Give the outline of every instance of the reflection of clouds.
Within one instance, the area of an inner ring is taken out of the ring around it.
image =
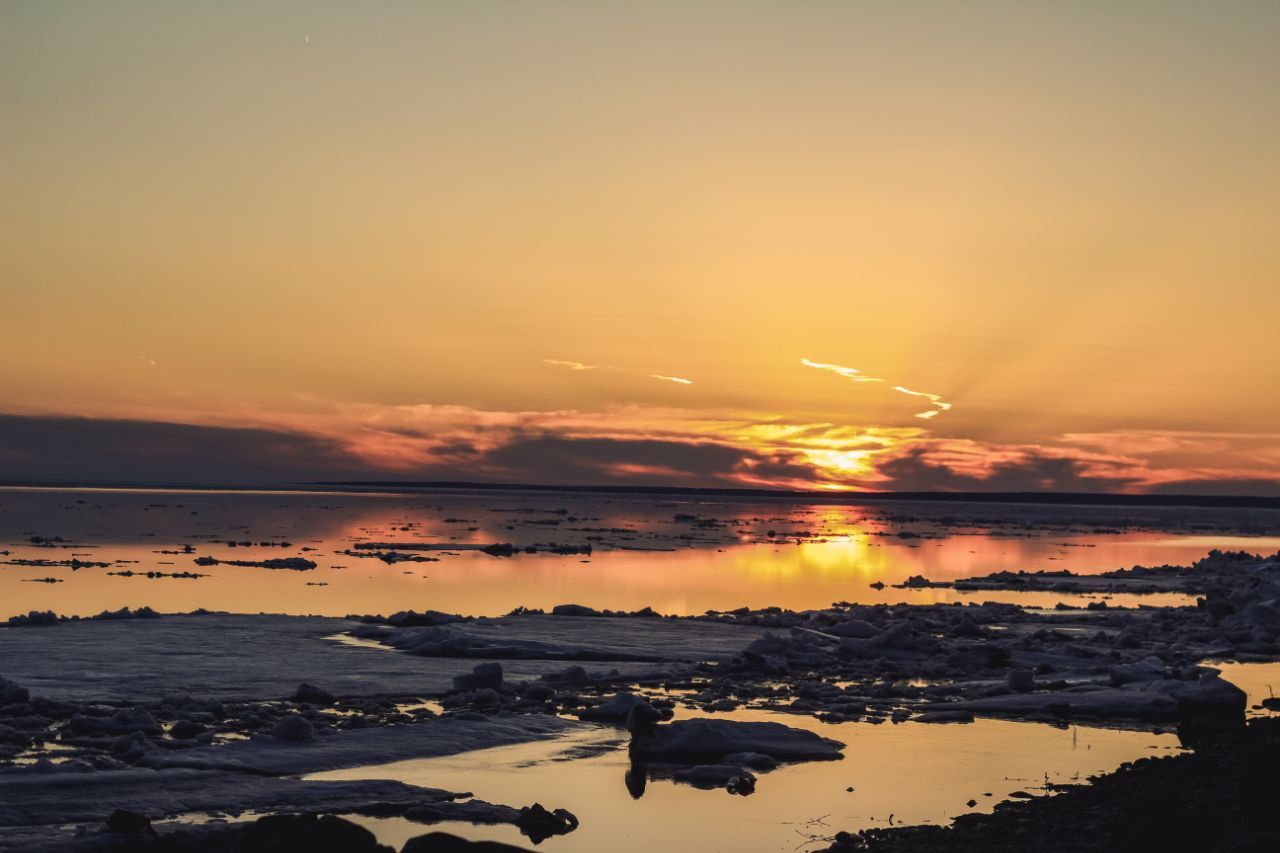
[[[650,605],[663,613],[700,614],[711,608],[780,606],[806,610],[842,600],[864,603],[1003,600],[1050,606],[1062,597],[1057,593],[989,592],[968,596],[953,590],[873,590],[870,582],[900,583],[913,573],[948,580],[1004,568],[1068,568],[1084,572],[1137,563],[1152,565],[1192,562],[1210,548],[1240,547],[1240,543],[1218,538],[1153,537],[1148,533],[1072,537],[1040,532],[1026,539],[997,534],[947,536],[912,548],[890,536],[867,535],[881,526],[862,508],[832,505],[800,509],[773,502],[770,506],[797,527],[821,526],[855,535],[856,542],[837,538],[793,544],[701,545],[681,540],[677,552],[596,551],[589,572],[574,559],[544,554],[501,560],[466,551],[430,573],[431,605],[445,611],[497,616],[519,605],[548,608],[572,600],[594,607],[633,610]],[[328,591],[299,597],[297,581],[271,573],[210,567],[219,582],[213,586],[158,584],[150,594],[169,613],[203,607],[235,611],[247,601],[271,613],[389,613],[404,608],[408,596],[425,597],[422,578],[368,559],[359,562],[336,554],[358,540],[389,538],[440,540],[443,536],[466,535],[485,541],[513,539],[509,514],[494,507],[569,508],[572,514],[600,514],[600,526],[654,528],[677,534],[667,523],[672,510],[646,498],[600,500],[598,496],[432,495],[428,501],[383,495],[246,494],[192,493],[164,497],[171,506],[151,508],[148,529],[177,542],[190,528],[193,508],[211,531],[252,530],[255,539],[278,533],[298,542],[313,538],[321,566],[315,577],[336,581]],[[134,534],[140,509],[157,500],[151,493],[103,493],[94,498],[106,505],[92,514],[67,511],[66,492],[24,494],[2,527],[10,537],[30,528],[29,518],[54,519],[57,531],[78,537],[94,535],[104,557],[154,562],[157,539]],[[99,574],[80,572],[58,591],[60,607],[82,615],[136,603],[137,590]],[[767,530],[775,521],[761,518],[761,504],[725,501],[700,511],[731,522],[725,533]],[[42,589],[22,588],[16,575],[0,572],[0,618],[48,604]],[[241,556],[280,556],[277,548],[246,548]],[[467,532],[472,523],[446,524],[446,517],[475,518],[480,532]],[[1190,603],[1184,595],[1142,602],[1178,605]],[[542,537],[545,531],[515,533],[518,542]],[[1061,554],[1063,541],[1091,544]],[[217,543],[210,542],[214,555],[237,555]],[[330,575],[329,565],[347,565]]]

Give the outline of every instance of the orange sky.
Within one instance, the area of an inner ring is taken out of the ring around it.
[[[1280,377],[1274,333],[1280,314],[1280,52],[1280,7],[1272,3],[727,3],[205,4],[11,2],[0,9],[0,478],[35,479],[86,464],[76,453],[103,441],[101,477],[152,469],[184,482],[231,469],[207,464],[213,432],[188,434],[189,465],[148,432],[129,442],[104,420],[249,429],[221,451],[284,477],[362,473],[400,477],[848,488],[1030,488],[1275,492],[1280,474]],[[35,417],[79,416],[59,446]]]

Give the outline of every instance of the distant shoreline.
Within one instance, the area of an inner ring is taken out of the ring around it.
[[[983,504],[1079,505],[1084,506],[1232,508],[1280,510],[1280,497],[1252,496],[1123,494],[1067,492],[830,492],[820,491],[649,486],[518,484],[453,481],[328,481],[293,483],[219,484],[215,483],[144,483],[53,481],[0,481],[0,488],[31,490],[96,490],[131,491],[348,493],[355,494],[476,493],[594,494],[782,501],[808,503],[872,504],[917,502]]]

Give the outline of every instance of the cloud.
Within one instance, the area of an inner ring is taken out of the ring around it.
[[[752,451],[712,442],[695,442],[640,438],[577,438],[543,434],[516,438],[486,454],[486,463],[540,482],[554,481],[596,484],[637,481],[626,468],[659,469],[670,473],[657,479],[669,483],[674,480],[683,485],[721,485],[736,481],[729,479]]]
[[[629,369],[607,364],[597,365],[570,360],[543,358],[543,363],[576,371],[606,370],[634,374],[638,372]],[[683,385],[692,385],[693,381],[686,378],[660,374],[644,373],[645,377],[661,381]]]
[[[38,481],[148,483],[235,483],[254,484],[368,476],[377,470],[335,438],[280,430],[190,425],[145,421],[46,416],[0,415],[0,477],[9,480]]]
[[[542,361],[547,364],[555,366],[564,367],[575,371],[602,370],[619,370],[621,369],[611,365],[594,365],[570,360],[552,359],[543,358]]]
[[[1280,433],[1233,433],[1216,431],[1162,430],[1119,430],[1099,433],[1067,433],[1059,439],[1069,444],[1095,448],[1109,453],[1124,454],[1159,455],[1171,458],[1186,456],[1214,456],[1220,459],[1225,455],[1243,455],[1252,457],[1259,453],[1274,452],[1280,445]]]
[[[921,392],[908,389],[902,386],[893,386],[893,390],[908,395],[927,398],[936,408],[931,410],[915,414],[915,417],[923,419],[931,419],[939,414],[952,408],[952,404],[943,401],[939,395],[926,392]]]
[[[1074,456],[1037,447],[1012,449],[987,447],[966,441],[960,448],[946,441],[911,446],[887,455],[878,462],[875,471],[879,488],[892,491],[1061,491],[1078,492],[1127,491],[1140,480],[1137,473],[1125,467],[1100,465],[1096,459]]]
[[[658,485],[800,489],[938,491],[1108,491],[1219,494],[1274,494],[1280,491],[1280,459],[1273,436],[1253,436],[1254,450],[1227,456],[1215,449],[1222,435],[1149,438],[1101,433],[1043,444],[1006,444],[933,436],[921,428],[796,421],[759,413],[702,411],[671,407],[620,406],[596,411],[498,411],[426,405],[350,407],[327,421],[314,419],[296,427],[189,424],[47,415],[0,415],[0,479],[44,482],[265,484],[344,480],[455,480],[565,484]]]
[[[1072,435],[1044,444],[1011,444],[935,436],[918,427],[882,427],[833,422],[794,421],[772,414],[623,405],[595,411],[541,411],[499,412],[452,406],[417,405],[366,412],[367,440],[360,453],[407,475],[446,464],[464,469],[450,473],[463,479],[553,477],[556,482],[572,482],[574,477],[603,478],[609,482],[690,484],[689,470],[705,484],[801,489],[868,490],[998,490],[1149,491],[1171,483],[1211,482],[1230,493],[1232,482],[1280,481],[1280,437],[1259,435],[1247,439],[1250,451],[1227,460],[1218,446],[1226,435],[1182,435],[1177,444],[1205,452],[1162,453],[1170,441],[1137,441],[1129,433]],[[733,448],[735,461],[710,471],[689,465],[685,446]],[[521,463],[503,447],[554,449],[563,469]],[[457,442],[476,451],[464,459],[456,453],[446,457],[428,448]],[[591,460],[585,467],[566,456],[571,448]],[[605,446],[612,451],[607,465],[592,454]]]
[[[882,383],[883,379],[865,376],[859,369],[832,364],[811,361],[807,358],[801,358],[801,364],[808,367],[829,371],[856,382]]]
[[[812,361],[807,358],[801,358],[801,364],[812,368],[829,371],[852,381],[863,383],[885,383],[884,379],[866,376],[859,369],[834,364],[817,362]],[[952,408],[952,404],[946,402],[938,395],[931,393],[912,390],[900,385],[893,385],[892,390],[910,396],[926,398],[936,408],[915,414],[914,417],[928,420]]]

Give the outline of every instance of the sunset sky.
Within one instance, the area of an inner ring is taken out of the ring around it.
[[[350,478],[854,489],[1041,489],[1280,494],[1280,4],[1272,2],[583,2],[324,3],[7,2],[0,6],[0,480],[263,482]]]

